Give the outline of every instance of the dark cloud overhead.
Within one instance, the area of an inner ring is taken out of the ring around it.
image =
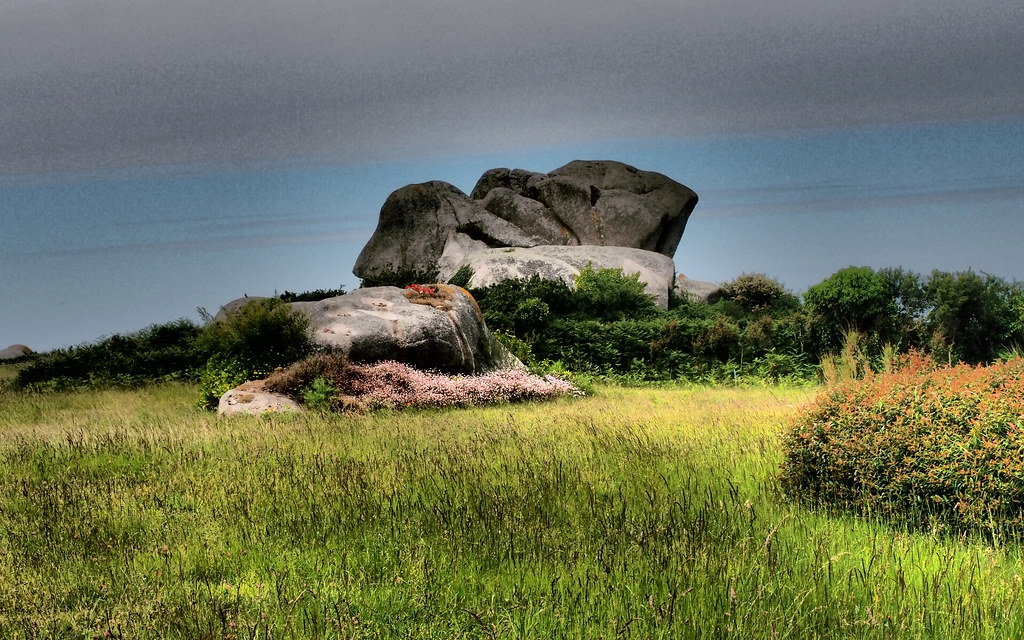
[[[758,3],[734,1],[500,2],[473,0],[320,2],[308,0],[269,2],[94,0],[19,1],[4,3],[0,19],[0,174],[146,165],[258,161],[301,158],[363,162],[420,154],[466,153],[596,138],[665,137],[937,119],[1024,117],[1024,6],[1019,0],[815,2],[804,0]]]

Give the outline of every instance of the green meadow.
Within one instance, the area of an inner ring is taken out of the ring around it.
[[[1024,636],[1020,547],[1015,541],[950,537],[802,507],[779,493],[780,442],[791,416],[816,393],[809,388],[601,387],[591,397],[482,408],[223,419],[195,407],[196,385],[162,384],[129,391],[92,391],[36,394],[0,389],[0,637],[7,638],[788,638],[1007,638]]]

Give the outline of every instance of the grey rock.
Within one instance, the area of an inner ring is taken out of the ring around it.
[[[4,349],[0,350],[0,361],[17,359],[33,353],[33,350],[26,346],[21,344],[14,344]]]
[[[397,271],[428,273],[435,270],[449,236],[454,232],[462,233],[491,246],[533,246],[540,243],[540,239],[531,236],[512,223],[493,214],[455,187],[445,182],[434,181],[420,184],[409,185],[392,193],[382,206],[376,230],[357,258],[353,271],[358,278],[371,281]]]
[[[698,198],[695,192],[659,173],[638,170],[634,167],[615,161],[584,161],[576,160],[547,174],[505,169],[490,170],[483,175],[472,192],[475,198],[484,202],[488,210],[543,238],[546,244],[574,244],[639,248],[673,257]],[[489,194],[496,190],[508,190],[521,197],[514,199],[501,192],[492,198]]]
[[[687,297],[693,301],[711,304],[717,301],[721,296],[721,286],[712,282],[693,280],[684,275],[680,274],[675,281],[676,293],[680,298]]]
[[[438,294],[426,296],[394,287],[375,287],[359,289],[344,295],[315,302],[297,302],[290,305],[310,317],[313,341],[318,345],[344,352],[352,362],[373,362],[393,360],[424,369],[432,369],[455,374],[476,374],[522,366],[488,331],[479,308],[471,295],[463,289],[442,284],[433,286]]]
[[[580,238],[541,202],[524,196],[508,188],[497,187],[490,190],[481,202],[486,210],[514,224],[529,234],[545,239],[546,244],[581,245]]]
[[[235,299],[221,306],[214,318],[215,321],[220,322],[225,320],[232,315],[245,306],[254,301],[266,299],[265,297],[257,296],[246,296],[244,297]]]
[[[438,263],[438,280],[447,282],[467,261],[469,254],[490,248],[486,243],[473,239],[464,234],[455,232],[450,234]]]
[[[524,193],[529,180],[534,176],[541,176],[545,174],[518,169],[497,168],[486,171],[478,181],[471,193],[471,198],[475,200],[483,200],[490,191],[495,188],[506,188],[518,193]]]
[[[671,258],[675,253],[689,217],[697,202],[697,195],[687,187],[663,175],[612,161],[576,161],[546,174],[517,169],[498,168],[485,172],[474,187],[471,197],[448,183],[436,181],[405,186],[391,194],[381,209],[376,230],[357,258],[353,271],[357,277],[370,282],[382,280],[395,272],[435,273],[453,235],[461,234],[488,247],[529,247],[544,245],[627,247],[657,252]]]
[[[673,260],[659,253],[638,249],[621,247],[568,246],[542,245],[530,248],[479,249],[467,252],[460,263],[448,263],[440,275],[441,279],[449,277],[463,265],[468,265],[474,272],[469,284],[470,288],[481,288],[509,279],[527,279],[535,275],[545,279],[561,281],[574,288],[576,276],[589,264],[593,269],[621,268],[625,275],[638,274],[639,280],[645,284],[645,291],[654,298],[658,307],[667,308],[674,275]]]
[[[218,415],[262,415],[268,413],[295,413],[303,411],[298,403],[287,396],[266,390],[264,380],[248,381],[237,387],[226,392],[220,399],[218,405]]]

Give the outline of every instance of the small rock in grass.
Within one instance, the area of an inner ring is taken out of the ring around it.
[[[236,415],[240,414],[257,415],[262,415],[269,412],[284,413],[293,413],[303,411],[296,401],[282,394],[271,392],[266,389],[262,380],[246,382],[239,386],[226,392],[220,399],[218,406],[218,415]]]

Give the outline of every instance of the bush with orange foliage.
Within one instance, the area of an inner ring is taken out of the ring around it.
[[[929,357],[911,353],[891,373],[875,374],[829,388],[793,420],[785,439],[785,458],[780,479],[787,494],[813,504],[884,517],[915,527],[949,528],[955,531],[983,531],[993,534],[1024,529],[1024,359],[1016,359],[987,366],[938,366]]]

